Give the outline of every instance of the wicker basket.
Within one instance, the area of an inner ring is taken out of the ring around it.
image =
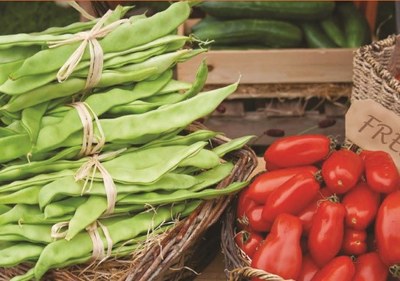
[[[87,270],[87,265],[81,265],[49,271],[42,280],[46,281],[61,281],[126,280],[132,281],[167,280],[175,281],[180,280],[192,280],[213,258],[219,252],[220,234],[221,227],[219,219],[226,208],[234,197],[234,194],[203,202],[191,215],[177,223],[174,227],[161,235],[157,241],[146,248],[147,252],[138,258],[119,260],[108,260],[93,269]],[[224,188],[234,181],[246,180],[250,175],[257,165],[257,157],[248,146],[228,154],[225,158],[233,161],[235,165],[232,174],[218,184],[216,188]],[[17,267],[0,269],[0,281],[10,280],[13,276],[25,273],[31,266],[27,265],[22,265]],[[211,141],[211,146],[217,146],[230,140],[223,136],[216,136]],[[192,132],[204,127],[198,124],[192,124],[187,130]]]
[[[226,278],[230,281],[247,281],[256,276],[262,280],[275,281],[286,281],[286,280],[276,275],[254,268],[250,266],[251,261],[247,255],[238,247],[234,239],[236,232],[236,197],[230,206],[226,209],[222,218],[221,238],[221,245],[224,256]]]
[[[379,103],[388,109],[400,116],[400,81],[394,78],[399,72],[398,67],[400,68],[399,58],[400,46],[396,47],[396,40],[399,45],[400,38],[393,35],[383,40],[375,42],[369,45],[362,47],[355,52],[353,63],[353,86],[351,100],[371,99]]]

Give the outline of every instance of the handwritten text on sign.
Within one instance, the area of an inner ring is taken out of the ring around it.
[[[346,138],[348,139],[360,147],[367,150],[382,150],[388,152],[393,158],[399,168],[400,168],[400,117],[393,112],[387,109],[378,103],[370,99],[353,101],[346,115]]]

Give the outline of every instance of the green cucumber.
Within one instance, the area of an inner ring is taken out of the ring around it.
[[[334,43],[340,47],[346,47],[347,44],[345,35],[336,17],[332,15],[325,19],[321,21],[321,26],[323,30],[327,35]]]
[[[276,48],[294,47],[298,46],[302,41],[302,33],[301,29],[290,23],[281,21],[267,20],[243,19],[241,20],[215,21],[211,24],[199,28],[193,33],[195,37],[203,41],[210,40],[214,40],[214,45],[225,45],[246,43],[247,44],[257,43]]]
[[[347,43],[346,46],[350,48],[357,48],[363,45],[369,44],[371,41],[371,33],[369,25],[365,17],[359,9],[355,6],[353,2],[337,2],[337,11],[340,18],[343,23],[345,35]]]
[[[218,18],[230,19],[253,18],[273,19],[292,20],[317,20],[325,18],[333,12],[335,5],[335,1],[255,1],[204,1],[199,6],[205,13]]]
[[[303,29],[305,39],[308,46],[308,47],[313,48],[336,48],[337,46],[326,34],[318,23],[314,23],[308,22],[307,23],[303,23],[301,24]]]
[[[207,15],[206,16],[194,25],[191,28],[192,32],[196,31],[196,30],[200,29],[204,26],[209,25],[214,23],[219,20],[214,17]]]

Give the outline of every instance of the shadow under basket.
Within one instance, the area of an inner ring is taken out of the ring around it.
[[[229,206],[234,196],[233,194],[205,201],[187,217],[180,221],[172,228],[160,235],[159,239],[148,247],[143,255],[138,256],[134,253],[124,259],[108,260],[93,268],[87,268],[89,264],[84,264],[51,270],[43,277],[44,281],[77,281],[110,280],[148,281],[152,280],[163,281],[191,280],[209,264],[220,249],[220,231],[221,227],[219,220],[227,206]],[[231,174],[217,185],[217,189],[226,188],[231,182],[247,180],[250,175],[257,165],[257,159],[255,154],[248,146],[225,155],[224,159],[232,161],[235,165]],[[0,269],[0,280],[10,280],[13,276],[25,273],[32,265],[23,264],[15,267]],[[211,140],[211,145],[215,147],[227,142],[228,138],[218,135]],[[205,128],[197,123],[189,126],[187,130],[191,132]]]

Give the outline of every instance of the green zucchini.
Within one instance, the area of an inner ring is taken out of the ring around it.
[[[306,22],[308,23],[303,23],[301,24],[303,29],[305,39],[308,46],[308,47],[313,48],[334,48],[338,47],[326,34],[318,23],[310,22]]]
[[[319,20],[325,18],[333,12],[335,5],[335,1],[237,1],[233,2],[229,1],[205,1],[198,5],[205,13],[218,18],[229,19],[255,18],[289,20]]]
[[[326,34],[334,43],[340,47],[346,47],[347,44],[345,35],[339,23],[337,18],[333,15],[321,21],[321,26],[323,30]]]
[[[243,19],[241,20],[216,21],[208,25],[204,25],[193,33],[195,37],[203,41],[210,40],[214,40],[214,45],[223,45],[240,44],[244,43],[249,44],[257,43],[276,48],[293,47],[298,46],[302,41],[302,33],[301,29],[291,23],[272,20]]]
[[[345,35],[347,43],[346,46],[350,48],[357,48],[363,45],[371,43],[371,33],[369,25],[365,17],[359,9],[355,6],[353,2],[337,2],[337,11],[340,18],[343,23]]]

